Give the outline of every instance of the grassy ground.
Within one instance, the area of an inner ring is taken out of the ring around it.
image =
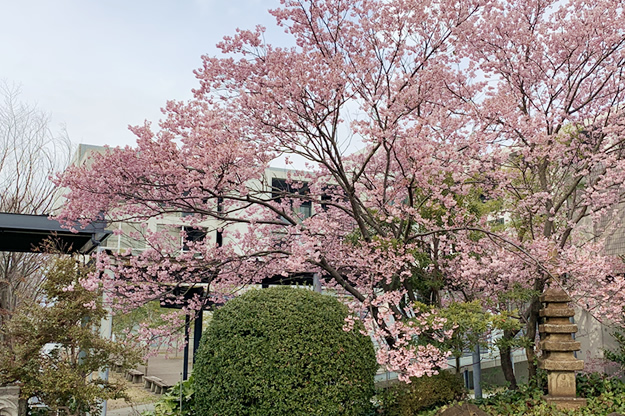
[[[144,404],[154,403],[159,400],[160,396],[153,393],[145,389],[142,384],[132,383],[124,379],[121,374],[113,373],[110,376],[112,380],[125,383],[127,387],[126,391],[129,397],[129,402],[123,399],[111,400],[107,401],[107,408],[111,410]]]

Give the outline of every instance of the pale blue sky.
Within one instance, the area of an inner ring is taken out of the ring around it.
[[[289,41],[266,10],[280,6],[277,0],[18,0],[0,0],[3,18],[0,27],[0,79],[21,85],[22,100],[36,104],[50,115],[53,129],[65,124],[71,140],[75,143],[122,145],[134,143],[134,137],[127,129],[127,124],[142,124],[145,118],[156,122],[160,116],[160,109],[168,99],[189,99],[191,89],[197,85],[192,71],[201,65],[201,54],[218,55],[215,45],[225,35],[232,35],[236,27],[252,29],[257,23],[268,27],[267,40],[278,45]]]

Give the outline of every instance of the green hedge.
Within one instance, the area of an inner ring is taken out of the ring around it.
[[[256,415],[260,416],[283,415],[295,416],[300,415],[364,415],[370,410],[377,366],[372,340],[358,331],[362,328],[358,324],[354,331],[347,332],[342,329],[349,310],[334,298],[307,290],[279,287],[250,291],[231,301],[215,312],[212,322],[203,336],[194,371],[196,412],[200,415]]]
[[[460,400],[466,396],[466,391],[462,378],[458,375],[442,370],[439,374],[428,377],[412,378],[410,383],[398,383],[391,386],[381,393],[384,411],[385,416],[412,416],[420,412]]]

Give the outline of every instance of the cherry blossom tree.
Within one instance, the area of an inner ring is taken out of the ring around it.
[[[618,265],[605,255],[603,245],[615,228],[621,226],[624,176],[624,157],[623,65],[625,61],[625,41],[623,3],[607,1],[523,1],[519,2],[494,2],[480,17],[480,21],[467,37],[466,55],[475,69],[495,86],[486,88],[476,119],[482,133],[488,135],[493,151],[486,155],[489,161],[499,159],[498,168],[482,177],[498,189],[491,196],[502,202],[498,214],[511,224],[503,233],[525,251],[504,249],[500,243],[489,249],[483,242],[477,252],[490,253],[477,260],[463,256],[457,259],[470,281],[476,282],[486,272],[484,289],[490,296],[516,285],[529,289],[529,302],[519,309],[525,336],[530,343],[527,353],[531,378],[535,372],[533,342],[537,335],[540,304],[538,296],[548,284],[561,285],[597,316],[610,319],[621,319],[623,279],[617,275]],[[509,380],[513,381],[511,362],[503,363]],[[516,331],[509,331],[505,337],[513,337]],[[529,253],[535,261],[526,261]]]
[[[622,304],[612,263],[602,255],[597,227],[602,227],[623,196],[621,145],[622,129],[623,9],[617,2],[480,1],[283,0],[281,8],[270,11],[293,40],[293,46],[277,47],[264,42],[264,29],[242,30],[218,44],[226,57],[205,57],[196,75],[200,84],[189,102],[168,102],[156,132],[149,123],[132,129],[138,138],[136,148],[109,149],[85,166],[71,167],[57,182],[69,190],[61,220],[89,220],[105,214],[109,220],[145,224],[148,219],[181,213],[184,235],[199,227],[221,238],[191,242],[181,252],[179,235],[138,225],[135,237],[147,240],[147,249],[134,255],[100,256],[99,267],[113,270],[114,277],[95,276],[84,285],[104,284],[118,294],[119,307],[131,307],[145,301],[173,294],[176,284],[206,283],[211,290],[187,305],[188,310],[223,299],[244,287],[281,275],[318,272],[327,286],[347,295],[355,314],[379,340],[378,362],[408,377],[429,374],[444,365],[446,356],[432,345],[410,342],[421,334],[440,332],[444,321],[414,313],[415,300],[441,306],[448,297],[491,299],[517,285],[533,290],[526,309],[518,313],[528,337],[534,339],[538,303],[536,295],[548,284],[562,285],[597,300],[598,288]],[[276,157],[305,159],[306,169],[292,171],[280,187],[265,171]],[[500,216],[508,221],[501,227],[490,224]],[[313,207],[311,217],[301,215],[302,207]],[[490,309],[503,308],[502,303],[484,302]],[[352,142],[362,150],[349,151]]]

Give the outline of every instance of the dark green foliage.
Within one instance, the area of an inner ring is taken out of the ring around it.
[[[306,290],[283,287],[250,291],[216,311],[209,327],[204,334],[194,369],[196,413],[200,415],[255,415],[259,416],[338,415],[363,415],[369,410],[374,389],[374,378],[377,367],[372,340],[359,332],[360,324],[350,333],[343,330],[348,309],[334,298]]]
[[[530,413],[536,407],[546,405],[542,398],[545,394],[542,388],[531,386],[527,384],[522,384],[515,390],[511,390],[507,389],[483,399],[474,401],[481,405],[483,409],[489,413],[507,415]]]
[[[519,385],[518,390],[502,390],[483,399],[469,401],[476,404],[489,415],[500,416],[605,416],[615,412],[625,415],[625,383],[617,379],[599,373],[577,374],[577,396],[587,398],[587,406],[577,410],[560,410],[546,403],[544,399],[545,392],[543,388],[537,387],[535,383]],[[435,416],[443,409],[453,404],[441,405],[425,410],[416,411],[412,413],[398,413],[397,404],[393,404],[388,398],[392,398],[392,389],[378,394],[381,402],[378,414],[385,416],[405,415],[416,416]]]
[[[610,378],[598,373],[577,375],[577,395],[588,399],[587,406],[577,410],[559,410],[546,404],[543,399],[544,393],[543,389],[528,385],[521,385],[517,391],[507,390],[475,402],[488,413],[494,415],[527,416],[603,416],[614,412],[625,413],[625,384],[618,379]]]
[[[386,416],[412,416],[422,411],[463,399],[466,395],[466,390],[463,381],[459,375],[442,370],[439,374],[430,377],[426,376],[418,378],[413,378],[409,384],[403,383],[396,384],[388,388],[382,395],[382,401]]]
[[[602,373],[580,373],[576,374],[576,384],[577,396],[586,398],[597,397],[607,392],[612,392],[616,394],[625,394],[625,383],[617,378],[610,377]]]

